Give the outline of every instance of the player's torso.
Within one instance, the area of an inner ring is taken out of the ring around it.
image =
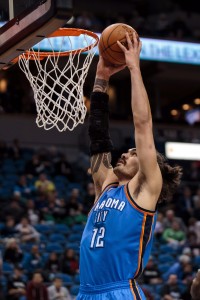
[[[137,277],[140,274],[148,259],[152,241],[152,234],[155,221],[155,214],[143,211],[139,208],[131,200],[126,186],[113,186],[108,187],[103,193],[91,211],[81,240],[80,263],[81,285],[96,285],[126,280]]]

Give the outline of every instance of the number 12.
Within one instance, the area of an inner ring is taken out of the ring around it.
[[[99,227],[101,228],[94,228],[93,231],[92,239],[91,241],[90,248],[103,247],[104,247],[104,239],[103,241],[105,234],[105,228],[103,227]]]

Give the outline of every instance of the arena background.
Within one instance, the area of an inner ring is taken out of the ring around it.
[[[0,278],[1,290],[0,299],[32,299],[22,293],[14,298],[9,291],[16,288],[13,283],[21,284],[24,291],[29,288],[34,270],[42,273],[45,287],[51,286],[54,277],[58,274],[74,299],[78,291],[79,281],[78,261],[79,257],[79,245],[82,231],[94,197],[94,190],[91,177],[87,172],[89,165],[89,140],[87,134],[87,115],[84,125],[80,125],[72,132],[67,131],[60,133],[55,129],[48,131],[38,128],[35,122],[36,112],[32,89],[20,68],[16,65],[5,71],[0,71],[0,197],[1,204],[0,219],[0,245],[2,261]],[[152,257],[140,281],[149,294],[148,299],[164,299],[168,293],[172,299],[190,299],[189,292],[191,282],[200,264],[200,151],[194,152],[193,147],[186,151],[187,159],[184,159],[185,144],[181,144],[182,159],[171,159],[171,163],[182,165],[184,171],[182,183],[174,198],[166,205],[161,207],[156,230]],[[200,145],[200,66],[197,61],[200,56],[199,52],[194,52],[194,63],[181,63],[175,63],[141,59],[141,70],[150,100],[154,125],[154,133],[157,149],[166,155],[165,147],[167,142],[188,143],[189,147]],[[170,1],[126,0],[126,2],[110,0],[94,3],[88,0],[83,1],[75,0],[74,5],[74,20],[70,27],[79,27],[99,33],[107,26],[113,23],[126,23],[134,27],[142,38],[158,39],[199,44],[200,36],[200,4],[195,1]],[[124,70],[110,79],[110,132],[115,145],[113,153],[113,164],[121,153],[134,145],[134,141],[130,101],[130,80],[128,71]],[[98,56],[95,56],[86,79],[84,90],[84,100],[89,112],[89,96],[92,89]],[[30,225],[35,228],[30,239],[25,241],[20,226],[24,216],[28,218]],[[0,24],[8,21],[8,0],[0,0]],[[18,0],[15,9],[16,14],[34,1]],[[169,243],[167,238],[169,234],[173,235],[174,243]],[[179,224],[178,234],[174,230],[174,221]]]

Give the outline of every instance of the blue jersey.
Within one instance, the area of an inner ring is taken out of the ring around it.
[[[84,230],[81,242],[80,253],[80,280],[82,289],[90,290],[97,286],[104,286],[107,284],[124,283],[135,279],[140,276],[147,263],[151,251],[153,236],[156,220],[156,212],[149,211],[139,207],[129,194],[128,185],[111,184],[102,193],[89,214],[87,223]]]

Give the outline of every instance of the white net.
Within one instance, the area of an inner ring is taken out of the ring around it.
[[[34,97],[36,104],[37,115],[36,122],[38,127],[42,127],[46,130],[56,127],[60,131],[64,131],[67,129],[71,131],[79,124],[83,124],[87,111],[84,102],[83,88],[86,76],[95,52],[95,47],[98,41],[98,37],[97,39],[87,34],[83,33],[79,35],[69,36],[50,37],[44,40],[28,51],[19,57],[19,65],[22,70],[30,82],[32,88],[34,93]],[[82,56],[79,49],[90,47]],[[48,55],[44,60],[44,49],[51,52],[51,55]],[[63,56],[63,51],[67,51],[68,56]]]

